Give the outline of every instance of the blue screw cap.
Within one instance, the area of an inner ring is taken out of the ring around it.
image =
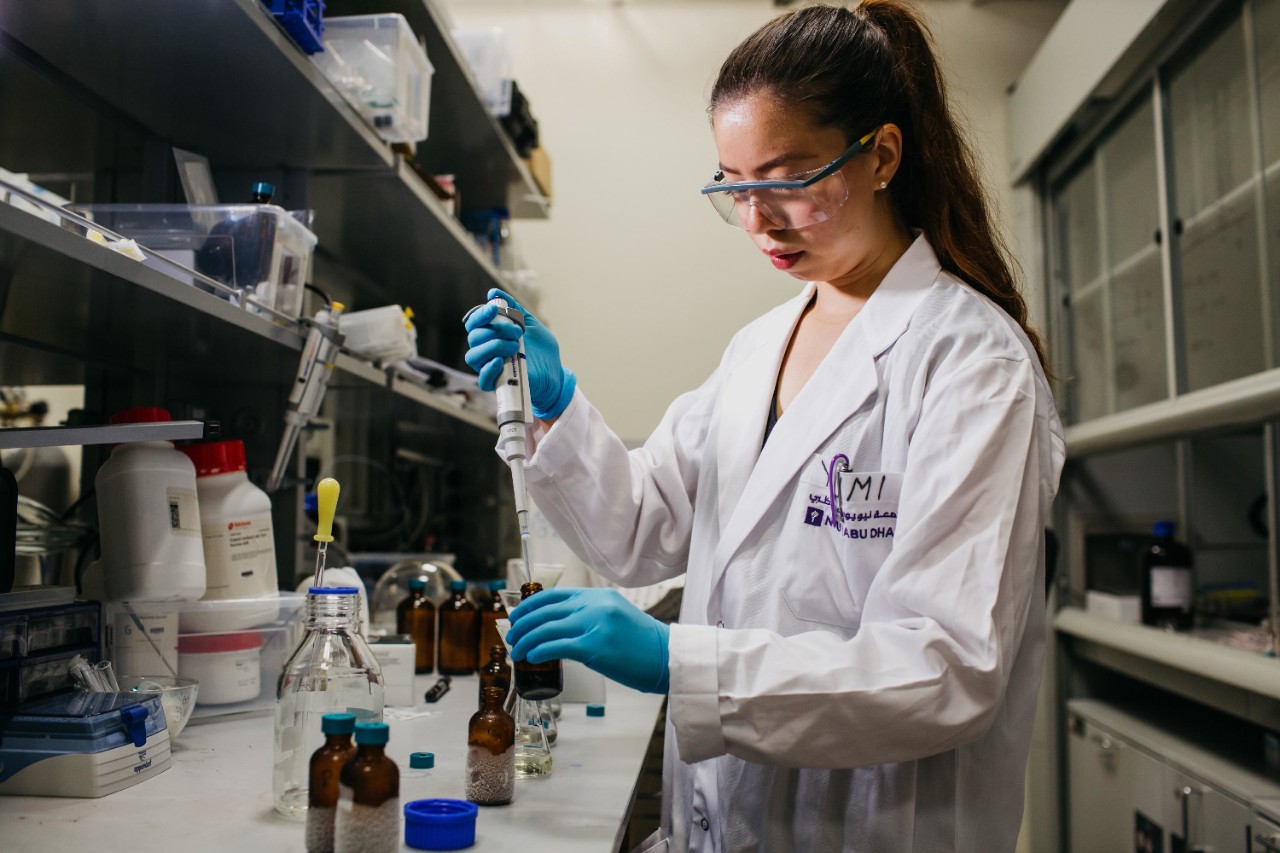
[[[603,717],[605,714],[605,706],[602,704],[588,704],[586,707],[586,715],[589,717]]]
[[[389,740],[389,727],[386,723],[376,722],[360,722],[355,724],[355,742],[359,745],[367,745],[386,744]]]
[[[322,733],[326,735],[333,734],[350,734],[354,732],[356,723],[355,715],[348,713],[330,713],[322,716]]]

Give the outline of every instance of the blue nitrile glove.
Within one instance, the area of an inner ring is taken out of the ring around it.
[[[510,613],[511,627],[506,637],[512,647],[511,658],[536,663],[557,659],[577,660],[610,679],[643,692],[666,693],[669,687],[668,652],[669,626],[644,613],[613,589],[552,588],[530,596]]]
[[[576,376],[561,364],[558,343],[550,331],[512,297],[499,288],[489,290],[488,299],[502,297],[511,308],[523,312],[525,320],[524,336],[530,398],[534,416],[542,420],[551,420],[559,416],[571,401],[576,384]],[[518,352],[521,330],[513,323],[498,315],[496,306],[488,304],[473,309],[464,320],[469,347],[464,359],[479,375],[479,387],[485,391],[493,391],[502,372],[502,360],[512,357]]]

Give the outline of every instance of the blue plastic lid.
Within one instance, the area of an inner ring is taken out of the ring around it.
[[[494,580],[489,583],[490,590],[495,591],[506,589],[507,584],[505,580]]]
[[[386,723],[376,722],[359,722],[354,725],[355,741],[358,745],[367,745],[386,744],[389,739],[389,727]]]
[[[359,589],[355,587],[310,587],[308,591],[309,595],[358,595]]]
[[[466,591],[467,582],[464,580],[451,580],[449,584],[449,588],[451,592]]]
[[[354,715],[349,713],[329,713],[322,716],[322,733],[327,735],[332,734],[350,734],[355,730],[356,719]]]
[[[252,187],[252,195],[262,195],[273,196],[276,189],[272,183],[268,182],[255,182]]]
[[[434,754],[429,752],[415,752],[410,754],[410,767],[417,769],[430,769],[434,767]]]
[[[424,578],[416,577],[409,580],[409,585],[410,589],[417,590],[427,589],[427,582]]]
[[[426,799],[412,801],[404,805],[405,827],[405,843],[412,848],[428,850],[457,850],[472,846],[475,842],[475,824],[479,806],[471,802],[448,799]]]
[[[1174,522],[1167,520],[1160,520],[1155,523],[1153,527],[1153,536],[1157,538],[1167,538],[1172,537],[1175,527]]]
[[[586,715],[589,717],[603,717],[605,714],[605,706],[602,704],[588,704],[586,707]]]

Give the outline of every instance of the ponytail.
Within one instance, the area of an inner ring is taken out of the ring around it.
[[[903,0],[860,0],[850,9],[816,6],[785,13],[771,21],[738,46],[724,62],[712,91],[710,111],[729,101],[762,90],[808,109],[819,125],[840,128],[850,143],[880,124],[895,123],[903,132],[902,160],[889,189],[891,201],[907,227],[920,229],[935,251],[943,269],[960,278],[1004,310],[1024,330],[1042,366],[1048,369],[1042,339],[1028,323],[1027,308],[1015,278],[1010,252],[992,221],[973,152],[950,111],[942,72],[937,63],[927,27]]]

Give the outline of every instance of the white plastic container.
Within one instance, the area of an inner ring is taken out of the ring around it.
[[[258,698],[261,688],[261,655],[263,640],[261,632],[242,632],[238,633],[182,636],[178,644],[178,669],[181,676],[196,679],[200,684],[197,700],[197,705],[217,705],[244,702]]]
[[[243,442],[236,440],[185,445],[181,449],[191,460],[195,467],[206,574],[206,590],[203,600],[263,599],[261,605],[204,611],[182,612],[181,633],[219,632],[234,631],[267,623],[276,617],[278,607],[276,565],[270,497],[247,479]]]
[[[431,80],[435,70],[404,16],[399,14],[324,17],[324,51],[312,56],[312,60],[384,140],[392,142],[415,142],[428,136]]]
[[[201,599],[205,591],[205,569],[194,465],[168,441],[151,441],[117,445],[95,476],[105,590],[110,599],[118,601],[164,601]],[[164,409],[140,408],[119,412],[110,419],[112,423],[164,422],[172,419]]]
[[[456,29],[452,30],[452,36],[472,74],[488,111],[496,117],[504,117],[510,113],[512,100],[512,54],[508,38],[504,30],[497,27]]]
[[[413,311],[395,304],[381,307],[343,314],[339,316],[339,329],[344,338],[344,346],[359,355],[388,362],[401,361],[417,355],[417,331],[412,321]]]

